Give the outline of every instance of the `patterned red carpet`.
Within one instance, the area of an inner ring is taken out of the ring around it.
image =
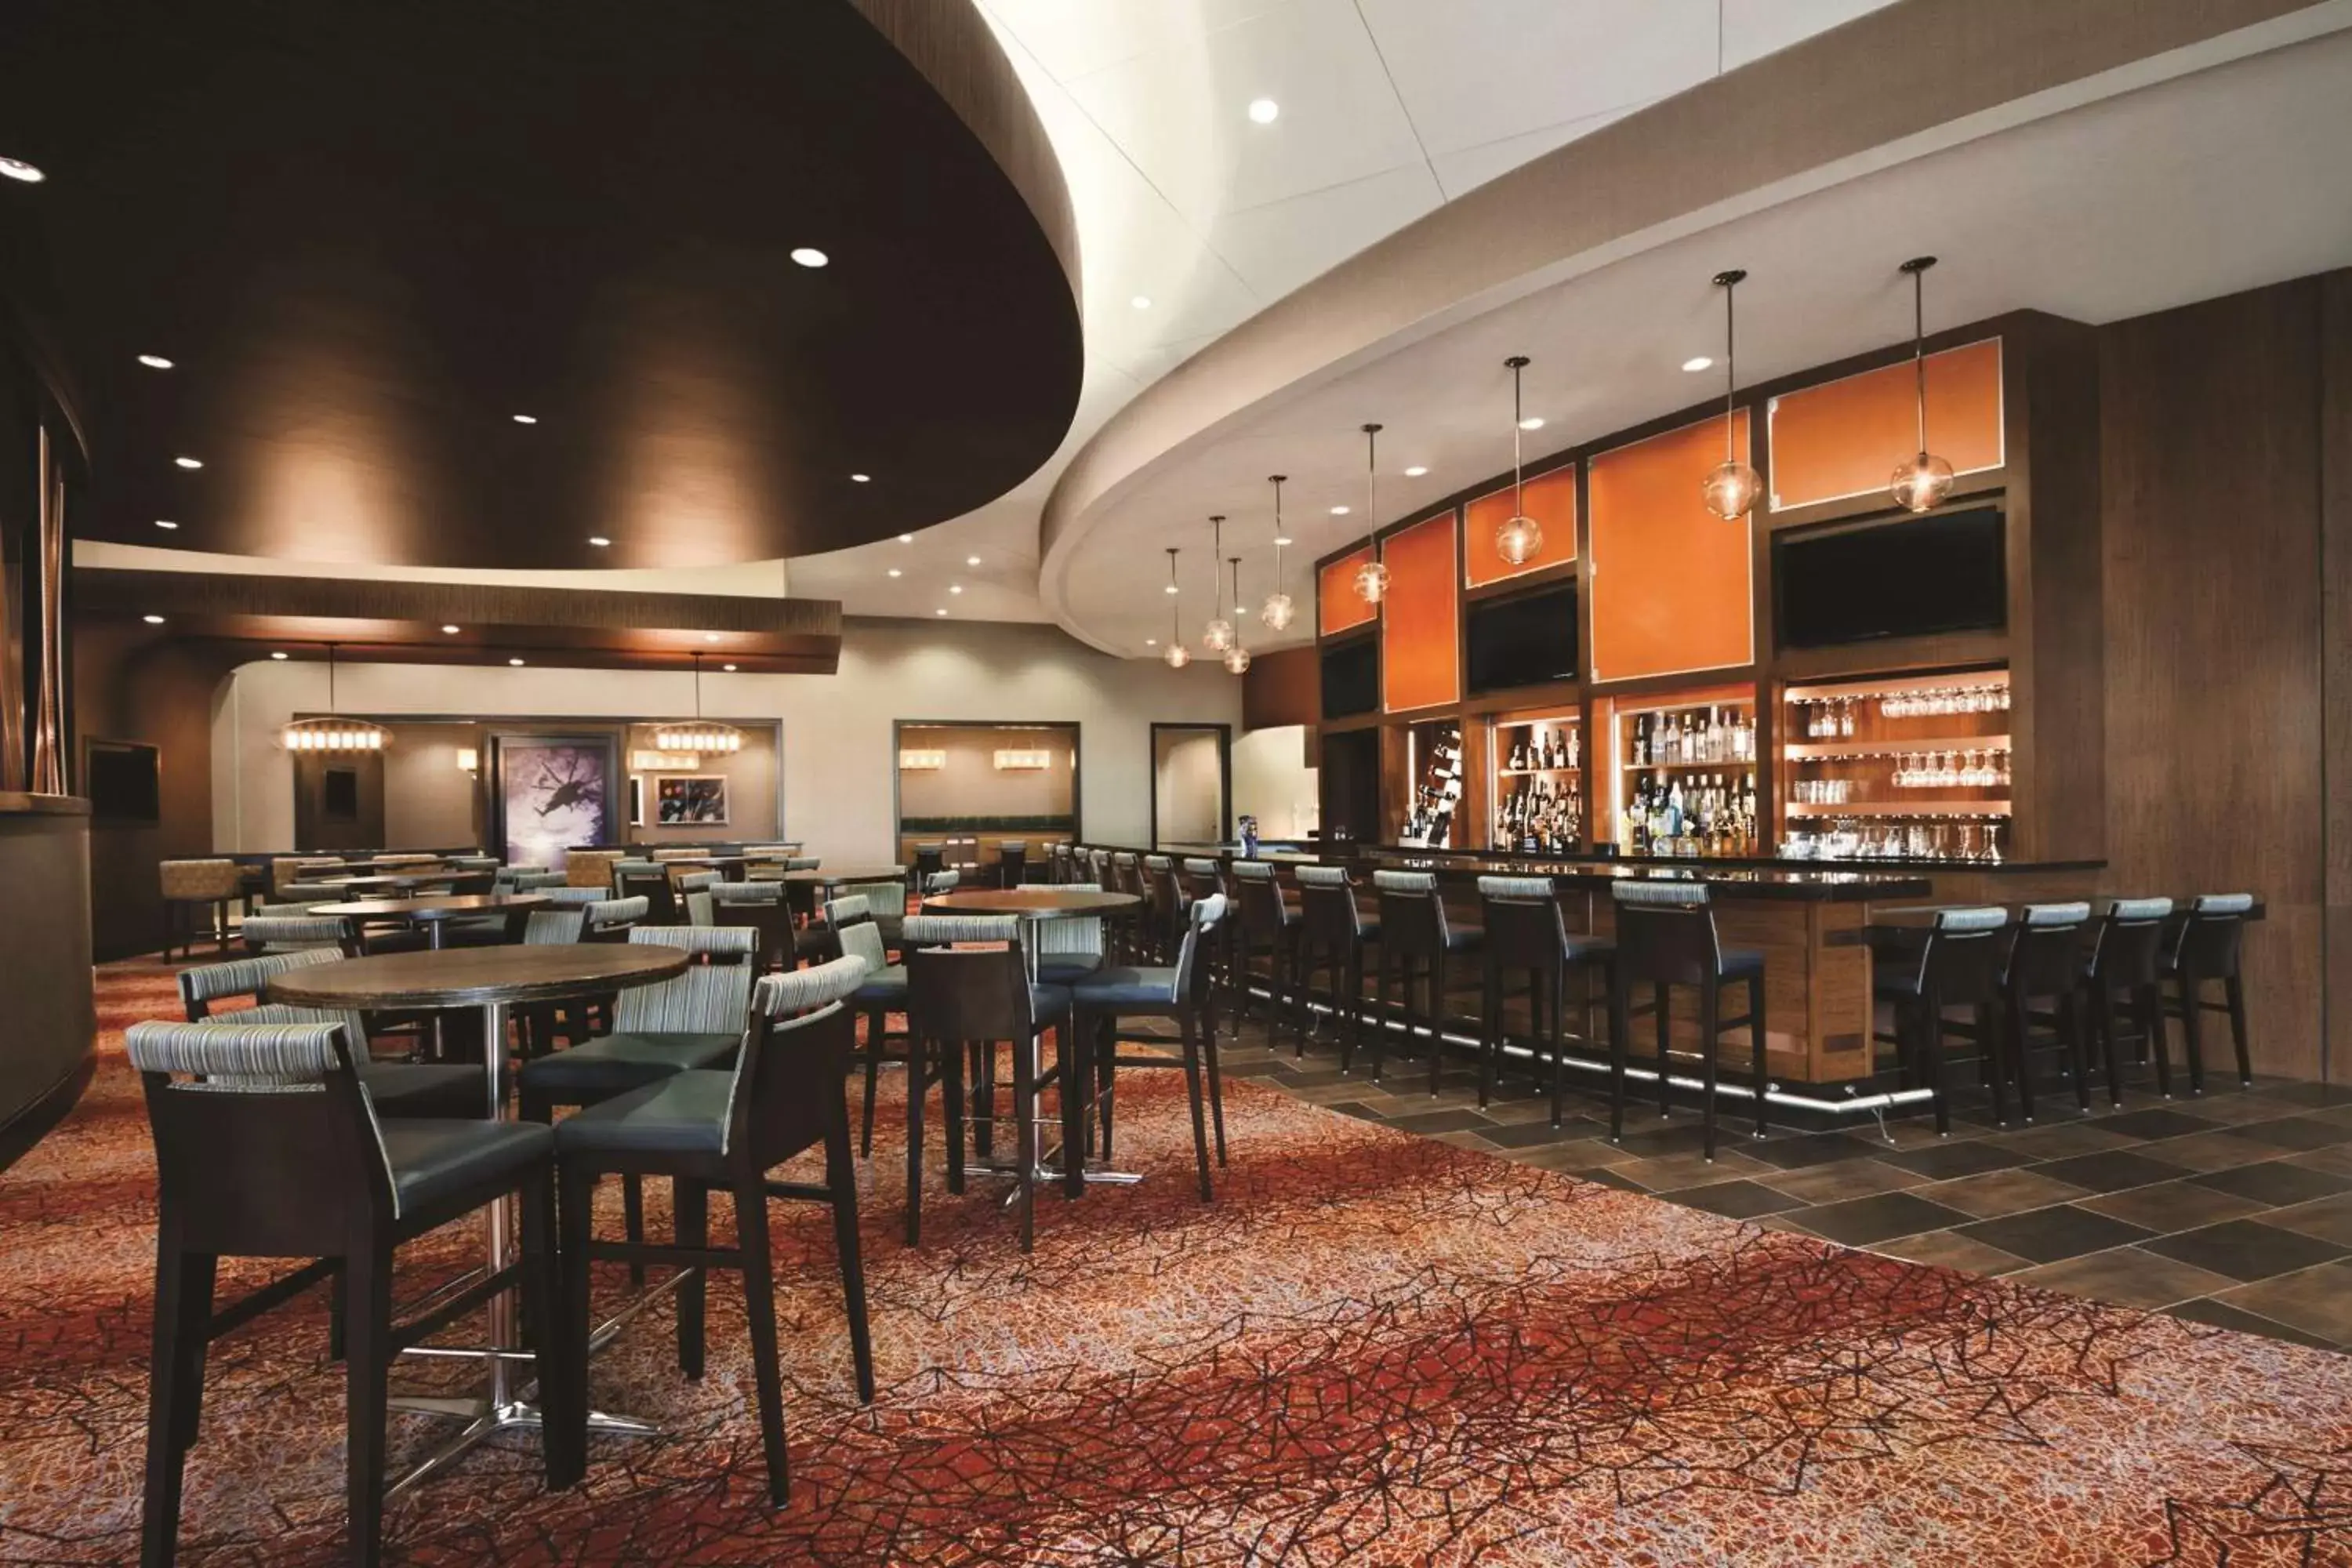
[[[584,1488],[547,1496],[530,1437],[478,1453],[394,1510],[390,1558],[403,1563],[2352,1563],[2352,1359],[1835,1248],[1362,1123],[1243,1081],[1228,1086],[1234,1157],[1213,1207],[1193,1199],[1180,1079],[1123,1087],[1121,1163],[1150,1173],[1142,1186],[1042,1201],[1036,1253],[1025,1259],[988,1183],[954,1200],[932,1184],[921,1250],[901,1246],[898,1141],[878,1138],[863,1214],[882,1394],[871,1410],[855,1405],[825,1215],[778,1205],[793,1507],[766,1510],[733,1278],[714,1281],[711,1372],[698,1387],[676,1375],[665,1308],[641,1318],[594,1366],[597,1403],[660,1419],[669,1436],[597,1442]],[[135,1561],[152,1255],[152,1177],[142,1110],[112,1037],[130,1020],[173,1012],[167,971],[131,964],[100,974],[109,1061],[81,1110],[0,1183],[0,1563],[86,1564]],[[190,1459],[183,1562],[275,1567],[340,1562],[341,1387],[315,1294],[215,1349],[204,1440]],[[416,1281],[471,1256],[471,1230],[418,1248]],[[433,1428],[404,1421],[395,1435],[414,1451]]]

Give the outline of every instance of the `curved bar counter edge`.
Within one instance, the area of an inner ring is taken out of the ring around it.
[[[90,973],[89,871],[89,809],[87,801],[65,796],[0,793],[0,883],[9,893],[0,910],[0,976],[5,1006],[0,1013],[0,1171],[10,1165],[71,1110],[93,1074],[96,1023]]]

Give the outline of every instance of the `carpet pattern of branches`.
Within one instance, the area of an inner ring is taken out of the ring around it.
[[[1119,1163],[1147,1173],[1142,1185],[1042,1198],[1036,1251],[1024,1258],[992,1182],[950,1198],[933,1172],[920,1249],[902,1246],[901,1149],[887,1096],[862,1211],[881,1391],[870,1408],[856,1405],[825,1213],[776,1205],[793,1503],[766,1509],[739,1293],[732,1275],[713,1279],[710,1371],[698,1384],[677,1375],[666,1306],[641,1316],[593,1367],[596,1403],[660,1420],[658,1440],[597,1439],[583,1488],[548,1495],[528,1434],[481,1450],[394,1509],[389,1558],[411,1564],[541,1563],[2352,1563],[2352,1358],[1837,1248],[1370,1125],[1244,1081],[1227,1086],[1233,1158],[1213,1205],[1196,1201],[1180,1077],[1122,1079]],[[134,963],[100,973],[106,1061],[84,1106],[0,1183],[0,1563],[86,1564],[135,1560],[152,1253],[152,1172],[137,1088],[118,1054],[122,1026],[172,1011],[168,971]],[[275,1567],[341,1561],[341,1385],[315,1292],[215,1348],[182,1528],[184,1563]],[[412,1248],[415,1289],[472,1258],[476,1234],[456,1227]],[[435,1429],[404,1419],[395,1447],[421,1452]]]

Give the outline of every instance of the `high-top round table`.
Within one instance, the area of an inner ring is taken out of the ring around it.
[[[788,869],[776,879],[791,886],[833,887],[851,883],[898,880],[906,877],[906,868],[902,866],[878,866],[843,869],[826,868]]]
[[[1014,916],[1032,925],[1047,920],[1108,916],[1123,913],[1141,904],[1139,896],[1122,892],[1085,890],[1046,886],[993,889],[958,890],[926,898],[922,903],[923,911],[952,914]],[[1022,943],[1031,980],[1035,981],[1038,956],[1034,941]]]
[[[446,885],[465,874],[447,870],[427,870],[421,871],[400,871],[328,879],[353,894],[387,893],[406,895],[415,889],[434,884]]]
[[[431,949],[443,950],[446,931],[451,921],[490,914],[519,914],[552,906],[553,900],[541,894],[469,894],[466,895],[431,895],[411,898],[362,900],[314,906],[311,914],[363,921],[394,921],[426,927]]]
[[[435,950],[376,955],[324,963],[272,977],[271,1001],[332,1010],[426,1010],[478,1007],[482,1011],[488,1116],[494,1121],[507,1113],[506,1028],[510,1006],[613,992],[669,979],[687,969],[690,955],[683,950],[651,944],[593,943]],[[395,1409],[464,1421],[457,1434],[387,1489],[387,1498],[404,1491],[498,1431],[541,1424],[540,1407],[521,1398],[513,1363],[532,1359],[520,1347],[512,1290],[490,1299],[488,1345],[476,1353],[489,1363],[488,1387],[472,1398],[399,1398],[390,1402]],[[486,1265],[493,1274],[511,1262],[515,1239],[507,1204],[499,1201],[486,1210]],[[593,1414],[591,1430],[646,1436],[657,1431],[651,1424],[621,1415]]]

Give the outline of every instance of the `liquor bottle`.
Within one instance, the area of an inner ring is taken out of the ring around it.
[[[1650,720],[1649,715],[1637,715],[1634,721],[1633,763],[1637,767],[1649,765],[1651,742]]]
[[[1580,767],[1580,727],[1571,727],[1568,731],[1566,765],[1570,768]]]
[[[1523,770],[1527,765],[1527,753],[1524,740],[1514,741],[1507,765],[1511,770]]]

